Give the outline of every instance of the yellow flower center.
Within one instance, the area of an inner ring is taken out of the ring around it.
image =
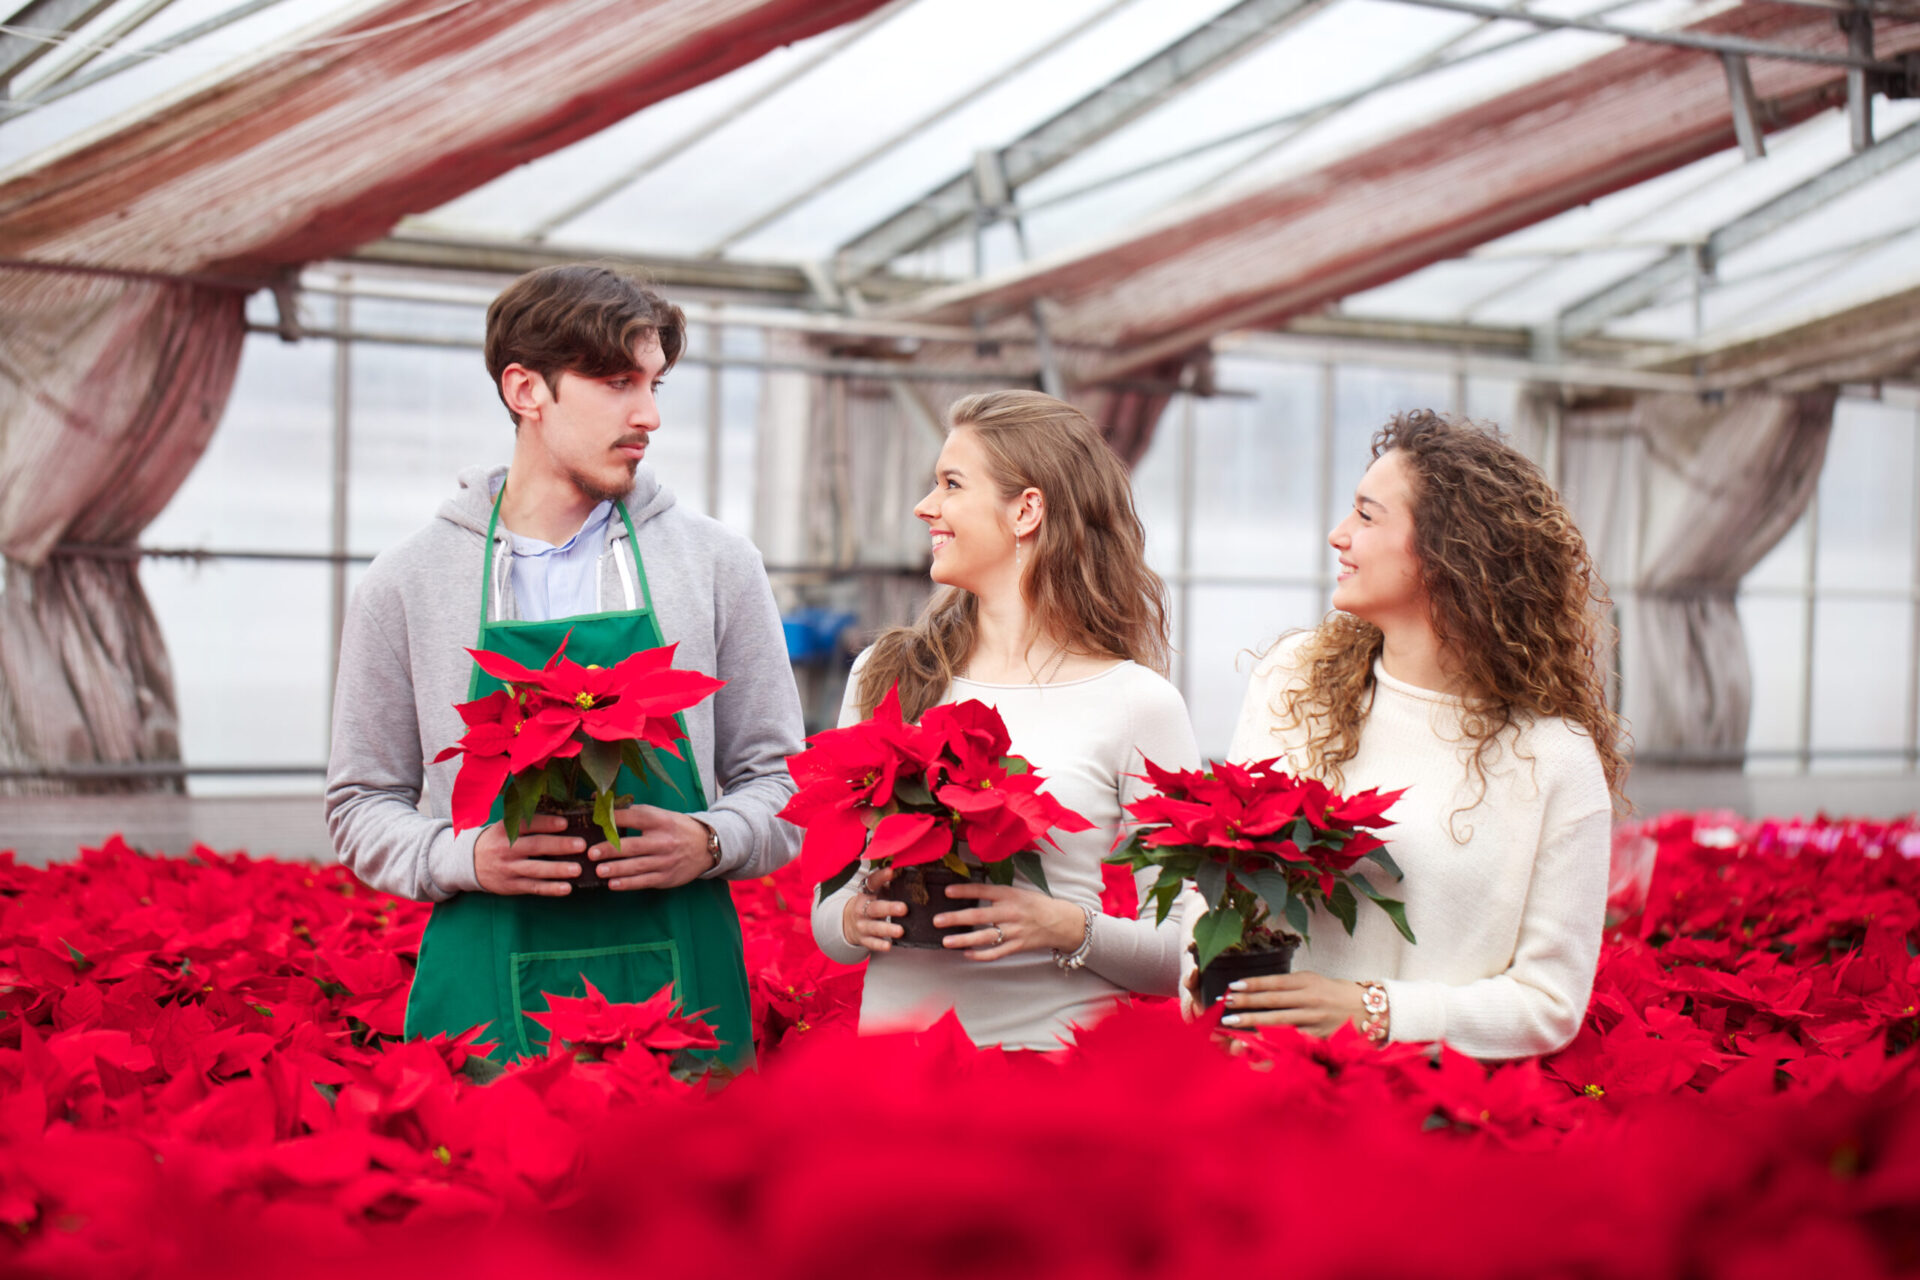
[[[1605,1097],[1605,1090],[1600,1084],[1587,1084],[1582,1091],[1585,1096],[1597,1098]]]
[[[602,669],[600,664],[593,664],[591,663],[586,666],[585,670],[598,670]]]
[[[516,722],[513,726],[513,733],[516,735],[520,734],[523,728],[523,722]]]
[[[576,695],[575,702],[582,710],[591,709],[594,705],[594,698],[584,691]]]

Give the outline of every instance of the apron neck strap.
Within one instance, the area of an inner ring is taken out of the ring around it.
[[[480,627],[484,630],[489,618],[490,609],[496,534],[507,485],[505,477],[494,500],[488,525],[483,553],[483,571],[480,616]],[[651,613],[652,607],[650,589],[638,546],[637,534],[624,500],[616,500],[616,505],[627,531],[631,553],[644,607]],[[484,647],[484,635],[477,641],[477,647]]]

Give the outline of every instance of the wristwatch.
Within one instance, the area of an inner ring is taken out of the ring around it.
[[[711,860],[710,870],[718,868],[721,863],[721,846],[717,832],[711,825],[700,819],[694,818],[706,832],[706,848]]]

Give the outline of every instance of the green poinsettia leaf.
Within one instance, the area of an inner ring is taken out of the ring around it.
[[[1022,850],[1014,854],[1010,860],[1012,867],[1024,876],[1042,892],[1052,897],[1041,857],[1035,850]]]
[[[1336,884],[1332,893],[1327,900],[1328,909],[1342,924],[1349,935],[1353,934],[1357,919],[1357,900],[1349,883],[1345,881],[1341,881]]]
[[[1210,910],[1219,910],[1226,891],[1227,870],[1223,865],[1210,859],[1199,864],[1195,869],[1193,877],[1198,889]]]
[[[616,853],[620,850],[620,835],[612,816],[615,804],[619,798],[609,790],[603,790],[596,796],[593,814],[593,820],[600,828],[608,843]]]
[[[639,749],[646,764],[654,776],[666,784],[673,793],[682,800],[691,800],[683,788],[678,785],[662,763],[656,750],[651,745],[641,744]]]
[[[1238,912],[1229,909],[1210,911],[1200,917],[1195,925],[1194,940],[1199,967],[1204,969],[1223,951],[1241,941],[1244,930],[1244,922]]]
[[[1286,901],[1284,915],[1288,926],[1304,939],[1308,937],[1309,911],[1306,904],[1297,896],[1289,894]]]
[[[610,793],[615,785],[621,765],[621,752],[618,744],[589,738],[580,750],[579,761],[599,793]]]
[[[858,869],[858,861],[850,861],[843,869],[822,881],[820,888],[821,899],[825,899],[835,893],[849,881]]]
[[[1375,899],[1392,921],[1400,934],[1411,944],[1417,945],[1417,940],[1407,921],[1405,904],[1398,900],[1377,896]]]
[[[1246,872],[1244,876],[1254,891],[1266,905],[1270,918],[1277,920],[1283,918],[1287,901],[1292,894],[1285,876],[1269,867]]]
[[[932,806],[934,802],[932,794],[925,781],[920,778],[900,778],[895,781],[893,789],[893,801],[898,805],[911,808],[924,808]]]
[[[1404,873],[1386,847],[1382,846],[1369,852],[1363,856],[1374,861],[1397,880],[1404,880]]]

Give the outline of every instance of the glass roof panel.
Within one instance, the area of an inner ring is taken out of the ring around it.
[[[0,181],[17,163],[39,159],[46,150],[79,139],[86,131],[109,124],[125,113],[151,108],[161,98],[202,78],[213,80],[287,38],[317,26],[331,25],[343,13],[366,6],[370,0],[279,0],[174,49],[156,50],[154,46],[231,11],[247,8],[234,0],[176,0],[173,4],[131,33],[81,71],[74,83],[119,65],[122,69],[84,87],[37,104],[32,73],[14,88],[25,100],[26,109],[0,123]],[[28,69],[44,78],[58,69],[58,63]],[[112,22],[112,12],[101,14],[101,21]]]

